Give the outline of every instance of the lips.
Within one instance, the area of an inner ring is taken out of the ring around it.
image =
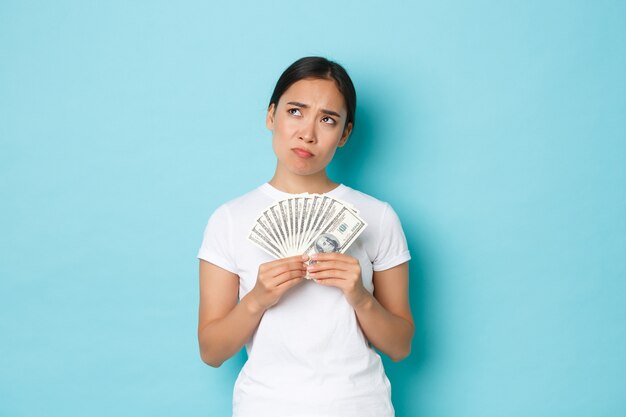
[[[314,156],[314,154],[302,148],[292,148],[292,150],[295,154],[301,158],[310,158]]]

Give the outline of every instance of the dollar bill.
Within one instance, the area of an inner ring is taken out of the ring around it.
[[[316,237],[305,251],[305,254],[310,255],[317,253],[323,253],[334,252],[345,253],[349,246],[354,242],[367,226],[366,222],[353,212],[346,207],[342,207],[340,211],[331,222],[316,235]]]
[[[357,209],[350,204],[335,198],[321,194],[300,194],[276,202],[262,211],[250,230],[248,240],[273,257],[277,259],[304,253],[309,254],[324,252],[337,252],[344,253],[347,249],[358,237],[367,226],[366,222],[360,217]]]
[[[281,258],[281,251],[275,244],[269,236],[261,229],[260,229],[258,224],[253,227],[253,228],[249,236],[249,239],[258,246],[272,256],[277,258]]]

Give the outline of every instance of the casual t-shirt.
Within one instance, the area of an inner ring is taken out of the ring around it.
[[[390,385],[383,368],[380,356],[373,349],[363,334],[354,311],[338,288],[319,285],[310,279],[283,294],[279,302],[265,312],[256,331],[246,345],[248,358],[236,381],[233,396],[233,417],[368,417],[389,417],[394,415],[390,392]],[[259,265],[275,259],[247,240],[250,229],[262,211],[275,202],[293,195],[281,191],[267,183],[219,207],[208,220],[198,257],[239,276],[239,297],[243,298],[255,286]],[[373,293],[372,271],[382,271],[408,261],[410,256],[400,221],[390,205],[344,185],[340,185],[326,194],[354,205],[368,226],[346,252],[360,261],[364,288]]]

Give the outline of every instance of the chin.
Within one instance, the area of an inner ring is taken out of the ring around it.
[[[322,171],[323,171],[323,167],[322,169],[310,167],[290,167],[289,170],[292,173],[296,175],[303,176],[311,176],[317,174]]]
[[[278,162],[283,166],[283,168],[287,171],[295,175],[302,176],[311,176],[319,173],[325,170],[327,164],[320,164],[321,161],[317,160],[313,161],[304,160],[291,158],[291,155],[287,155],[285,159],[282,159],[282,162]],[[281,161],[280,157],[278,161]]]
[[[317,171],[311,170],[291,170],[291,173],[295,175],[306,177],[307,176],[312,176],[320,172],[318,169]]]
[[[288,168],[292,173],[300,175],[311,175],[315,174],[319,172],[324,169],[317,166],[312,166],[308,163],[302,163],[302,161],[295,161],[295,163],[288,164]]]

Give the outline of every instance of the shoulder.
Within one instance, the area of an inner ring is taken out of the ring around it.
[[[366,220],[379,220],[385,217],[389,211],[393,211],[389,203],[370,195],[347,186],[344,186],[345,189],[343,193],[339,198],[343,199],[353,205]]]
[[[344,185],[343,188],[343,192],[340,198],[347,200],[350,202],[354,201],[364,205],[371,206],[380,209],[384,208],[388,203],[368,194]]]
[[[347,191],[340,198],[350,203],[359,211],[359,215],[364,219],[367,225],[360,238],[371,262],[374,271],[382,271],[410,260],[410,255],[400,220],[389,203],[367,194],[348,187]]]
[[[237,249],[246,238],[250,226],[258,214],[259,208],[267,205],[268,199],[261,190],[257,188],[218,206],[209,217],[204,233],[204,238],[198,256],[200,258],[206,260],[232,272],[237,272],[236,255]]]
[[[369,231],[368,235],[372,235],[375,241],[381,237],[402,229],[401,221],[392,206],[387,202],[370,195],[346,186],[345,194],[339,197],[352,204],[359,214],[368,224],[366,231]]]
[[[254,189],[228,201],[222,204],[216,208],[211,217],[230,218],[230,217],[243,218],[258,212],[259,208],[263,208],[271,203],[271,199],[263,191],[261,186]]]

